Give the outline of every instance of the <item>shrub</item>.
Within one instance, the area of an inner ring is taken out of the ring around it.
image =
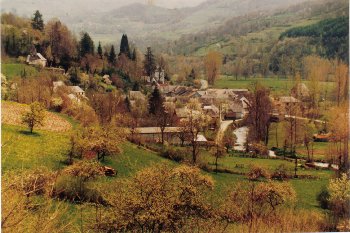
[[[275,170],[272,175],[271,178],[281,180],[285,180],[289,178],[289,177],[286,166],[284,164],[280,164]]]
[[[341,174],[343,175],[339,178],[331,180],[328,187],[329,193],[329,206],[335,216],[342,217],[348,217],[350,213],[349,214],[350,193],[350,182],[346,174]]]
[[[249,180],[258,180],[260,178],[265,178],[269,179],[270,177],[270,175],[268,171],[264,168],[260,166],[256,165],[255,165],[251,167],[250,170],[247,175]]]
[[[55,184],[54,189],[52,196],[63,200],[67,200],[73,202],[97,202],[101,199],[97,191],[93,189],[89,188],[87,184],[81,181],[82,180],[78,177],[70,176],[68,175],[59,176]]]
[[[259,156],[268,156],[268,152],[269,153],[267,146],[260,142],[258,143],[252,143],[250,146],[249,144],[249,149],[253,154],[253,155],[257,156],[261,155]]]
[[[329,199],[330,195],[329,192],[326,187],[323,187],[319,194],[317,196],[317,200],[321,207],[321,208],[326,209],[330,208],[329,207]]]
[[[58,98],[51,98],[51,109],[55,111],[60,112],[62,110],[63,100],[61,97],[56,97]]]
[[[165,147],[161,152],[161,156],[165,158],[167,158],[177,162],[181,162],[185,160],[187,152],[183,149],[171,147]]]

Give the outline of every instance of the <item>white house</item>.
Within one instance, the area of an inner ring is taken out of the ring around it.
[[[39,65],[43,67],[46,67],[47,63],[47,59],[43,57],[40,53],[34,53],[36,54],[28,55],[27,58],[26,62],[30,65]]]

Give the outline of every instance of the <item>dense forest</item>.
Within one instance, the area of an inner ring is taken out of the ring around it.
[[[317,50],[318,54],[327,58],[339,58],[347,62],[349,58],[349,47],[348,43],[349,39],[349,29],[348,27],[349,17],[336,17],[338,18],[327,19],[311,25],[302,27],[298,27],[290,29],[281,34],[280,39],[281,40],[286,37],[292,38],[303,37],[310,37],[314,39],[309,42],[315,45],[321,45],[323,49]]]

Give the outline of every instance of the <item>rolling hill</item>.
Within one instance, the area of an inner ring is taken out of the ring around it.
[[[137,1],[127,1],[132,4],[127,5],[109,0],[98,1],[94,0],[83,1],[69,1],[51,2],[48,5],[46,0],[32,1],[16,1],[4,0],[2,5],[2,11],[14,11],[18,14],[30,17],[36,9],[40,10],[43,14],[45,21],[53,17],[58,17],[64,22],[77,34],[82,31],[86,31],[90,33],[95,41],[101,41],[104,43],[114,43],[118,40],[122,33],[126,33],[142,48],[150,44],[154,38],[158,38],[156,42],[167,40],[167,42],[180,38],[184,34],[194,33],[211,28],[215,28],[223,24],[228,19],[253,13],[254,12],[268,12],[282,7],[288,7],[295,4],[312,0],[247,0],[243,1],[235,0],[209,0],[193,7],[184,7],[176,9],[171,9],[158,6],[145,5]]]

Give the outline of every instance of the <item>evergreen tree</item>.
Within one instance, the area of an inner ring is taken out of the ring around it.
[[[128,38],[126,34],[123,34],[121,40],[120,46],[120,50],[119,57],[121,54],[125,54],[125,56],[126,56],[130,59],[131,59],[130,46],[129,48]]]
[[[99,42],[98,46],[97,51],[101,59],[103,58],[103,53],[101,43]]]
[[[84,32],[82,36],[80,42],[80,56],[83,57],[87,54],[94,54],[94,44],[91,38],[87,32]]]
[[[43,31],[44,27],[44,23],[43,20],[42,15],[38,10],[34,13],[34,17],[32,19],[32,28],[38,30]]]
[[[135,82],[132,89],[134,91],[139,91],[140,89],[139,83],[137,82]]]
[[[145,71],[148,76],[152,76],[154,73],[156,69],[155,59],[153,54],[152,53],[151,47],[148,47],[145,55],[144,68]]]
[[[156,87],[152,93],[149,99],[149,113],[155,115],[160,114],[158,113],[164,112],[164,99],[161,94],[158,88]]]
[[[133,61],[136,61],[137,59],[136,49],[134,47],[133,52],[131,58]]]
[[[194,69],[192,68],[191,72],[189,76],[190,81],[192,81],[196,78],[196,74]]]
[[[68,70],[69,78],[70,82],[74,85],[77,85],[81,83],[81,81],[79,71],[77,67],[72,67]]]
[[[108,58],[108,61],[112,64],[114,64],[116,61],[116,55],[114,47],[114,45],[112,45],[111,48]]]

